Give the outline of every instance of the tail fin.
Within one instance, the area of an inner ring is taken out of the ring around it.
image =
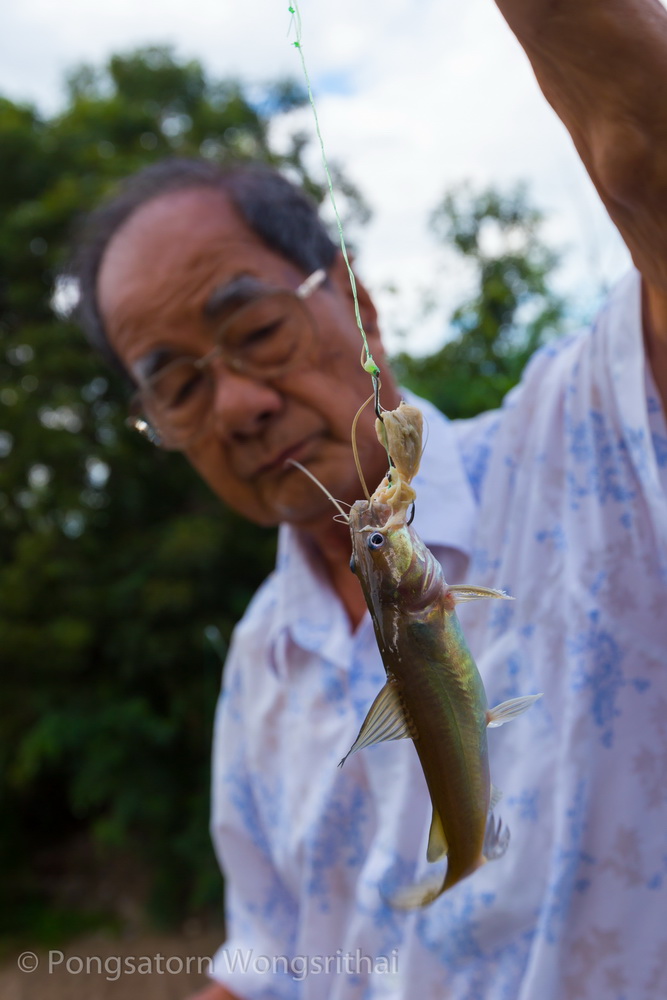
[[[394,908],[402,910],[409,910],[427,906],[437,898],[445,889],[445,878],[441,872],[435,875],[431,875],[421,882],[397,890],[387,897],[387,902]]]

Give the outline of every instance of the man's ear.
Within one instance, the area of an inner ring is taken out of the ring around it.
[[[363,327],[369,339],[375,339],[379,344],[380,338],[378,324],[377,311],[369,293],[357,276],[355,271],[355,282],[360,314]],[[353,308],[354,298],[349,273],[341,251],[339,249],[334,262],[328,272],[331,279],[342,293],[349,299],[350,307]],[[348,254],[351,264],[353,263],[353,256]]]

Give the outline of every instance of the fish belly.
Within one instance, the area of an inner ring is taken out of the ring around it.
[[[486,730],[486,699],[481,679],[470,654],[459,656],[454,665],[442,658],[443,645],[439,644],[440,659],[434,661],[425,655],[424,642],[402,647],[400,660],[407,668],[396,677],[406,712],[411,720],[415,743],[434,811],[439,815],[447,845],[448,868],[443,890],[471,873],[484,862],[482,853],[490,799],[490,784]]]

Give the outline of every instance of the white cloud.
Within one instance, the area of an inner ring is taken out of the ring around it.
[[[387,0],[380,6],[340,0],[335,4],[302,0],[303,49],[314,84],[321,80],[325,90],[316,95],[328,155],[344,165],[374,208],[374,220],[358,241],[360,270],[375,291],[392,280],[406,292],[402,312],[410,314],[409,298],[437,275],[437,249],[425,231],[427,216],[446,187],[469,177],[480,184],[528,181],[539,204],[552,214],[548,232],[555,243],[571,248],[562,280],[569,292],[584,300],[602,280],[613,280],[627,265],[628,258],[575,155],[568,137],[541,95],[526,59],[491,0],[420,0]],[[62,74],[80,61],[102,62],[110,53],[142,45],[172,43],[180,56],[201,58],[213,77],[236,75],[252,82],[300,72],[299,58],[293,47],[288,0],[196,0],[188,5],[176,0],[4,0],[0,13],[0,91],[13,99],[35,100],[50,113],[62,99]],[[379,293],[389,327],[398,325],[396,297]],[[441,276],[444,298],[456,299],[462,278],[459,274]],[[289,124],[313,129],[311,113],[300,110]],[[433,323],[426,335],[431,341],[438,331]]]

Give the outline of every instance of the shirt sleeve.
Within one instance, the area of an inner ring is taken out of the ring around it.
[[[243,655],[242,643],[233,645],[225,668],[223,687],[216,711],[213,752],[212,803],[212,838],[225,879],[226,941],[213,958],[210,975],[241,998],[261,997],[265,1000],[285,1000],[294,996],[297,981],[289,974],[289,961],[294,949],[298,908],[295,898],[285,885],[272,859],[270,845],[247,764],[244,742],[244,700],[241,680]]]

